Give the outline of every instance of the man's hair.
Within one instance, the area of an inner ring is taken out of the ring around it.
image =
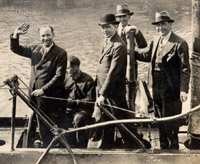
[[[54,28],[51,26],[42,26],[37,30],[40,31],[40,29],[45,27],[49,27],[52,33],[54,33]]]
[[[78,66],[79,67],[81,62],[80,61],[78,57],[74,56],[69,56],[69,61],[71,66]]]

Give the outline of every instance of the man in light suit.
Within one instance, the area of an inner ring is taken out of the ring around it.
[[[153,93],[154,104],[155,110],[155,115],[158,117],[166,117],[175,115],[181,113],[182,109],[182,102],[185,102],[187,99],[187,94],[189,89],[190,73],[190,67],[189,58],[188,45],[186,41],[174,33],[171,26],[174,21],[170,17],[168,11],[164,11],[155,14],[155,21],[151,25],[155,25],[157,30],[160,36],[154,40],[151,45],[149,50],[146,53],[142,50],[138,50],[137,57],[144,61],[151,62],[150,81],[152,81]],[[172,149],[179,149],[179,143],[178,138],[179,126],[178,122],[166,122],[159,124],[160,140],[160,148],[165,149],[169,148]]]
[[[97,80],[98,96],[96,102],[99,106],[95,108],[93,115],[98,123],[101,117],[102,121],[111,120],[105,113],[101,116],[100,108],[104,108],[104,104],[108,104],[127,109],[126,98],[125,100],[126,89],[125,84],[126,86],[126,75],[127,53],[127,49],[125,44],[117,33],[117,25],[120,23],[116,19],[114,14],[106,14],[100,18],[99,26],[101,27],[104,38],[104,44],[97,68],[98,68],[97,73]],[[106,126],[103,131],[102,144],[102,148],[112,148],[114,145],[114,126]],[[136,148],[137,144],[133,141],[129,135],[121,129],[119,129],[125,144],[123,145],[126,147]],[[130,118],[130,114],[123,111],[117,110],[113,111],[107,108],[117,119],[123,119]],[[138,137],[137,130],[136,132],[133,124],[133,130],[127,126],[129,130],[134,131],[136,136]]]
[[[31,102],[35,104],[55,123],[60,127],[63,126],[63,122],[62,117],[65,111],[64,103],[59,102],[55,100],[47,99],[41,97],[42,95],[53,97],[65,98],[64,81],[66,71],[67,59],[67,54],[65,50],[59,47],[53,42],[54,34],[54,29],[50,26],[44,26],[39,29],[40,39],[43,45],[23,46],[19,45],[19,36],[28,32],[29,24],[24,23],[15,29],[14,33],[11,36],[11,43],[10,47],[13,52],[21,56],[26,57],[31,59],[31,76],[30,80],[29,91]],[[46,147],[52,139],[53,135],[49,128],[48,128],[44,122],[37,118],[40,136],[40,138],[42,141],[43,147]],[[34,132],[37,125],[33,125],[30,131],[30,135],[34,135]],[[28,146],[32,146],[33,140],[29,141]],[[31,122],[33,122],[35,115],[33,115]]]

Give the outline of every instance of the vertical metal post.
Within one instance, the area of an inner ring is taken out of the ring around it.
[[[15,141],[14,143],[15,133],[15,124],[16,108],[16,103],[17,97],[15,96],[17,96],[16,92],[18,84],[18,80],[17,76],[14,76],[13,81],[13,91],[12,89],[13,93],[12,92],[13,96],[13,105],[12,110],[11,125],[11,151],[14,151],[14,145]]]
[[[134,37],[135,31],[133,30],[131,30],[126,37],[127,37],[127,68],[126,75],[128,83],[127,86],[127,94],[126,96],[128,107],[130,110],[135,112],[135,102],[134,104],[135,99],[134,96],[135,98],[136,82],[135,71],[135,67],[134,50],[135,47],[134,42]],[[135,115],[134,116],[135,118]]]
[[[192,0],[192,42],[193,44],[192,48],[193,52],[192,53],[191,64],[192,68],[191,73],[191,106],[192,108],[200,104],[200,0]],[[200,112],[198,111],[190,115],[189,121],[189,125],[188,130],[190,134],[200,135],[200,126],[199,128],[200,120]]]

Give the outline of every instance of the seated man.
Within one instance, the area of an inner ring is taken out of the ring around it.
[[[68,126],[74,127],[76,128],[84,126],[88,124],[90,119],[93,112],[93,103],[86,103],[89,102],[94,102],[95,100],[95,94],[94,81],[91,76],[85,73],[80,70],[80,61],[77,57],[73,56],[71,56],[68,61],[67,70],[67,74],[65,80],[65,92],[67,100],[67,110],[68,116],[67,120],[69,125]],[[87,147],[88,139],[88,132],[86,131],[80,131],[75,134],[70,134],[68,140],[69,138],[69,143],[76,147],[80,147],[84,148]],[[80,102],[78,101],[72,101],[75,100],[80,100]]]

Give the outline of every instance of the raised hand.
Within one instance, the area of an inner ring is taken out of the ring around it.
[[[18,35],[22,35],[27,33],[30,26],[29,24],[25,23],[22,24],[15,29],[13,36],[13,38],[17,38]]]
[[[126,33],[128,33],[132,30],[135,31],[135,34],[139,33],[138,32],[138,28],[135,26],[126,26]]]

